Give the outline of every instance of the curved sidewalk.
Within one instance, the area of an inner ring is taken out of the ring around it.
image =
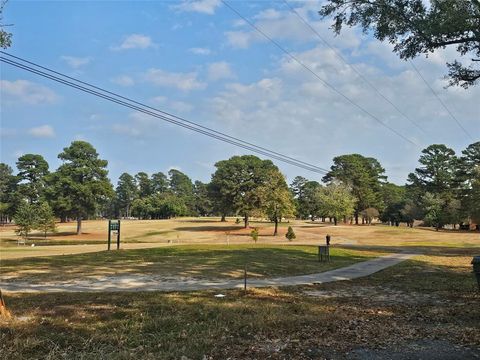
[[[12,292],[105,292],[128,291],[190,291],[216,289],[228,289],[243,288],[243,279],[209,280],[203,280],[187,278],[180,280],[169,280],[159,276],[136,274],[125,274],[121,275],[63,282],[47,282],[36,284],[21,282],[13,283],[1,283],[0,289]],[[370,275],[408,259],[419,254],[405,253],[397,253],[354,264],[349,266],[320,273],[304,275],[266,279],[248,279],[247,287],[253,287],[288,286],[317,284],[337,281],[350,280]]]

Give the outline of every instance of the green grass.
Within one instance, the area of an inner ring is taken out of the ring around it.
[[[225,291],[226,298],[217,299],[212,291],[185,293],[111,293],[7,294],[6,301],[15,316],[13,320],[0,323],[0,359],[75,358],[90,359],[179,359],[184,356],[190,359],[245,359],[292,359],[343,358],[344,353],[357,349],[401,349],[417,341],[442,341],[450,344],[455,356],[458,345],[469,346],[478,351],[480,344],[480,296],[467,263],[468,257],[448,256],[423,256],[410,260],[369,277],[355,280],[300,288],[250,290],[245,294],[238,290]],[[306,296],[304,291],[319,291],[328,295],[324,297]],[[431,359],[437,355],[433,347]]]
[[[195,245],[173,246],[148,249],[109,251],[72,255],[30,258],[2,261],[1,275],[16,280],[40,281],[47,280],[69,280],[90,276],[114,274],[119,272],[126,273],[137,273],[170,276],[183,276],[199,278],[238,278],[242,276],[245,264],[250,277],[268,277],[314,273],[345,266],[380,255],[380,252],[335,248],[331,250],[331,262],[318,263],[316,246],[293,246],[251,245]]]

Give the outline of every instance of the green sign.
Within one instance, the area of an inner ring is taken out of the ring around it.
[[[110,225],[110,230],[118,231],[119,227],[119,223],[117,222],[113,223],[113,221]]]

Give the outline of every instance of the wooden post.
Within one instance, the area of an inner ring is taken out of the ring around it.
[[[118,220],[118,224],[117,237],[117,250],[121,249],[120,248],[120,220]]]
[[[111,220],[109,220],[108,225],[108,250],[110,250],[111,244]]]
[[[247,268],[245,263],[244,270],[244,291],[246,294],[247,288]]]

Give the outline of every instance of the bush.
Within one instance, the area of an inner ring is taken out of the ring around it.
[[[292,240],[296,239],[296,236],[294,232],[292,227],[290,226],[289,225],[287,232],[285,236],[289,241],[293,241]]]
[[[240,224],[240,219],[237,217],[235,221],[236,224]]]
[[[250,234],[252,238],[255,242],[256,243],[258,239],[259,233],[258,229],[257,228],[253,228],[253,229]]]

